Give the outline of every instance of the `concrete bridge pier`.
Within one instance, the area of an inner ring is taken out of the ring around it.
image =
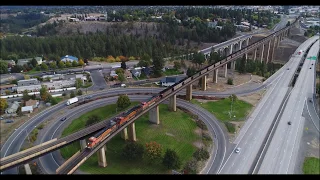
[[[190,101],[192,98],[192,84],[191,84],[187,86],[186,87],[186,100]]]
[[[229,55],[233,53],[233,44],[231,44],[230,47]]]
[[[249,44],[249,39],[250,41],[249,37],[246,41],[246,48]],[[249,52],[245,53],[245,58],[248,59],[248,53]],[[241,43],[240,45],[240,50],[241,48]]]
[[[32,175],[32,170],[31,172],[30,165],[28,164],[24,164],[24,166],[27,176],[28,174]]]
[[[81,150],[85,149],[87,145],[87,144],[85,139],[81,140],[80,141],[80,146]]]
[[[106,157],[105,153],[106,149],[106,145],[105,145],[97,151],[98,159],[98,163],[100,167],[106,167],[107,165]]]
[[[271,40],[269,40],[268,45],[267,53],[266,60],[265,59],[266,65],[269,61],[269,57],[271,44]]]
[[[213,78],[213,82],[216,83],[217,83],[218,75],[218,69],[216,69],[215,71],[214,69]]]
[[[262,44],[261,46],[260,59],[261,64],[263,61],[264,48],[264,44]]]
[[[224,77],[227,78],[227,64],[225,64],[224,67],[225,71],[224,69]]]
[[[231,68],[234,72],[236,64],[236,60],[235,60],[231,62]]]
[[[254,50],[253,57],[253,61],[256,61],[257,49],[259,48],[255,48]]]
[[[278,35],[277,38],[277,43],[276,48],[278,48],[281,40],[281,35]]]
[[[159,107],[157,104],[157,106],[151,109],[150,108],[149,115],[149,120],[150,122],[158,125],[160,123],[159,120]],[[129,131],[129,135],[130,137],[130,133]],[[130,126],[129,129],[130,131]]]
[[[125,128],[121,131],[121,138],[125,140],[129,139],[128,138],[128,134],[127,127]]]
[[[274,58],[274,54],[276,43],[277,37],[274,37],[273,40],[272,48],[271,57],[271,62],[273,62]]]
[[[169,110],[174,111],[176,111],[176,94],[175,94],[169,98]]]
[[[135,142],[136,141],[136,137],[135,124],[133,121],[132,123],[128,125],[128,137],[129,141],[131,141]]]
[[[206,85],[207,87],[206,80],[206,75],[202,77],[201,83],[201,87],[202,91],[206,91]]]

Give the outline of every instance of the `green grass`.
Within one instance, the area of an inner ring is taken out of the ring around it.
[[[320,172],[320,160],[319,158],[311,157],[306,157],[303,166],[303,170],[304,174],[318,174],[319,176]]]
[[[83,88],[87,88],[93,85],[92,84],[91,82],[85,82],[84,86],[83,84],[82,87]]]
[[[63,101],[64,98],[62,97],[54,97],[57,101],[58,104],[60,102]]]
[[[34,74],[42,72],[41,70],[39,71],[35,70],[35,68],[33,68],[33,69],[29,71],[24,73],[25,74],[31,75]]]
[[[167,105],[160,104],[159,108],[160,116],[160,125],[154,125],[149,123],[149,114],[147,113],[135,121],[137,143],[144,144],[153,141],[155,141],[161,145],[163,154],[168,147],[176,151],[182,162],[181,169],[185,162],[191,159],[192,155],[196,150],[196,148],[192,143],[196,141],[200,141],[201,137],[195,134],[196,124],[188,114],[178,109],[175,113],[168,111]],[[119,133],[107,143],[106,157],[108,166],[104,168],[98,166],[97,155],[95,154],[88,159],[84,164],[80,166],[80,170],[94,174],[162,174],[171,173],[159,162],[148,163],[145,160],[132,162],[122,157],[121,152],[125,145],[123,138],[122,140]],[[78,151],[80,147],[79,142],[76,142],[60,150],[64,158],[69,157]],[[76,130],[74,127],[70,126],[64,131],[73,132]],[[73,120],[79,122],[82,120]],[[78,125],[80,129],[82,125]],[[81,124],[85,123],[83,120]]]
[[[230,121],[240,121],[245,119],[248,113],[252,107],[252,105],[244,101],[240,100],[239,99],[234,102],[233,101],[232,110],[232,116],[236,116],[230,118],[230,114],[229,113],[231,109],[231,101],[228,97],[224,99],[216,101],[212,101],[204,103],[200,103],[199,101],[192,99],[191,102],[195,104],[199,105],[210,112],[219,120],[223,122]]]
[[[182,74],[180,71],[173,69],[168,69],[164,72],[162,73],[166,76],[168,76]]]

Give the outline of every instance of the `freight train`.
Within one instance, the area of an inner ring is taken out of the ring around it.
[[[181,80],[173,85],[163,90],[157,95],[153,96],[146,101],[138,105],[123,113],[119,116],[109,121],[108,125],[103,129],[93,136],[89,138],[89,143],[87,144],[87,148],[91,149],[107,138],[111,134],[119,128],[125,124],[131,119],[160,100],[164,98],[173,92],[178,92],[178,89],[193,80],[198,78],[204,74],[206,74],[214,68],[222,66],[228,63],[230,59],[239,58],[242,54],[247,52],[258,46],[262,43],[265,43],[273,38],[273,36],[278,35],[280,32],[275,32],[264,38],[246,47],[235,52],[230,55],[225,59],[218,62],[214,64],[209,65],[199,71],[195,74],[191,76]]]

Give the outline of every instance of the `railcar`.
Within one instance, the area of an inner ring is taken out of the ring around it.
[[[183,85],[184,85],[192,80],[192,77],[190,77],[188,78],[183,81]]]
[[[113,132],[116,128],[117,130],[117,122],[113,119],[111,120],[110,120],[107,126],[103,129],[97,133],[93,136],[89,138],[89,141],[87,145],[87,148],[92,149],[94,147],[110,135],[112,131]]]

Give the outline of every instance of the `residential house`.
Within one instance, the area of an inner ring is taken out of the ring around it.
[[[212,22],[208,22],[208,27],[215,28],[217,24],[218,21],[214,21]]]
[[[174,77],[165,77],[160,80],[161,86],[167,87],[171,86],[176,83],[183,79],[183,77],[179,77],[178,76]]]
[[[5,60],[8,64],[10,66],[15,66],[16,64],[14,60]]]
[[[8,84],[6,85],[0,85],[0,89],[1,95],[5,95],[5,93],[6,91],[13,92],[13,87],[18,86],[14,84]]]
[[[110,73],[110,76],[114,78],[118,78],[118,76],[114,70],[113,69]]]
[[[65,62],[68,61],[73,62],[74,61],[78,61],[78,58],[73,56],[67,55],[63,57],[61,57],[61,61]]]
[[[20,105],[18,101],[14,101],[11,105],[11,106],[6,109],[5,112],[8,114],[15,114]]]
[[[20,80],[16,83],[18,83],[18,86],[23,86],[36,85],[40,84],[40,81],[34,78],[32,79]]]
[[[33,100],[31,99],[25,102],[25,106],[32,106],[33,108],[37,108],[39,105],[39,101],[37,100]]]
[[[21,112],[25,114],[26,113],[32,113],[33,111],[33,106],[25,106],[21,107]]]
[[[141,73],[141,69],[138,69],[134,68],[136,69],[131,70],[132,75],[137,78],[140,77]]]
[[[17,65],[19,65],[24,66],[22,65],[26,64],[34,58],[27,58],[25,59],[18,59],[18,61]],[[42,57],[35,57],[35,61],[36,60],[38,65],[41,65],[42,63]]]

